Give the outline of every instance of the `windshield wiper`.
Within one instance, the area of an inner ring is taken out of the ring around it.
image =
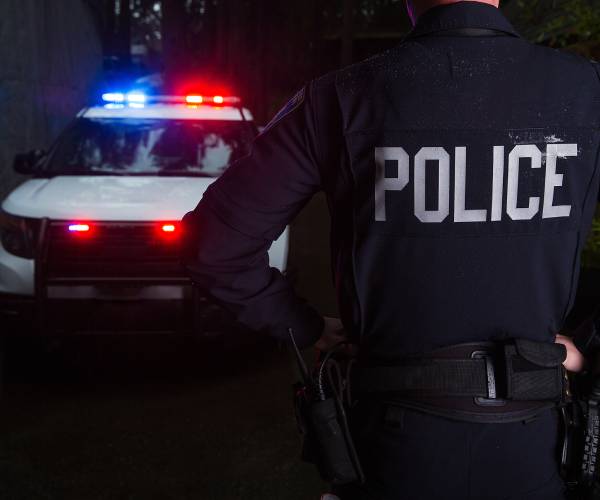
[[[98,171],[86,169],[79,170],[68,170],[64,171],[56,170],[48,170],[37,172],[35,173],[38,175],[54,177],[59,176],[124,176],[131,175],[126,172],[120,171]]]
[[[215,178],[217,176],[202,172],[197,172],[185,170],[170,170],[148,171],[129,171],[125,170],[115,171],[101,170],[79,169],[71,169],[63,171],[55,170],[36,171],[35,175],[45,177],[68,176],[140,176],[151,176],[168,177],[172,176],[177,177],[194,177]]]
[[[173,176],[182,177],[197,177],[210,178],[214,178],[217,176],[206,173],[190,171],[186,170],[163,170],[156,173],[156,175],[163,177]]]

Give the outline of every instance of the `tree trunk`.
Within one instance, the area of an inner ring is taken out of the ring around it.
[[[343,0],[343,24],[341,46],[341,65],[346,66],[352,64],[353,60],[353,48],[354,26],[354,8],[355,0]]]
[[[116,0],[107,0],[105,4],[105,10],[104,14],[105,16],[104,29],[102,33],[103,49],[105,57],[109,58],[115,55],[115,40],[116,26],[115,3]]]
[[[216,22],[217,26],[216,30],[217,30],[215,58],[222,67],[228,64],[228,40],[227,36],[229,28],[228,7],[227,0],[220,0],[217,5],[217,17]]]
[[[128,67],[131,61],[131,13],[129,0],[117,0],[119,11],[116,20],[115,45],[115,54],[119,60],[121,67]]]
[[[245,45],[244,40],[246,33],[247,28],[248,30],[243,0],[227,0],[227,11],[228,29],[226,42],[228,47],[227,70],[227,76],[231,81],[235,81],[240,75],[241,69],[240,61],[242,61],[245,54],[248,49]]]
[[[163,53],[164,71],[166,81],[170,82],[183,72],[185,64],[186,40],[186,15],[185,0],[164,0],[162,4],[162,33]]]

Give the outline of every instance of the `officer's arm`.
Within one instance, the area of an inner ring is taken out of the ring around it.
[[[266,330],[274,336],[286,339],[288,328],[293,328],[299,345],[303,347],[316,343],[323,329],[323,320],[317,312],[296,296],[290,285],[279,271],[269,267],[268,249],[320,186],[315,134],[315,120],[312,107],[312,87],[308,86],[289,103],[254,143],[251,154],[230,167],[207,191],[196,209],[185,216],[183,221],[184,243],[183,261],[192,279],[200,289],[233,312],[241,322],[256,330]]]

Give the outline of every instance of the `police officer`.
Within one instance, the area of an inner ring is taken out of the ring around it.
[[[188,239],[186,265],[196,285],[232,310],[243,323],[284,339],[291,327],[300,345],[326,349],[347,336],[359,346],[362,367],[359,402],[354,415],[355,438],[367,479],[365,484],[338,488],[337,495],[345,499],[560,499],[565,493],[558,469],[559,425],[556,403],[564,396],[559,370],[561,361],[574,370],[582,363],[568,338],[556,337],[573,303],[582,248],[592,220],[599,185],[600,72],[598,66],[576,56],[533,45],[522,39],[497,8],[498,1],[413,0],[407,5],[416,26],[402,43],[379,56],[308,83],[284,108],[257,139],[249,156],[232,166],[207,192],[197,208],[184,218]],[[282,275],[268,265],[267,249],[316,191],[326,192],[332,220],[332,260],[342,321],[323,317],[296,295]]]

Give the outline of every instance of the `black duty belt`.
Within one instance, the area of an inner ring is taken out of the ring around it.
[[[438,349],[422,356],[405,358],[391,365],[366,366],[359,371],[358,378],[359,389],[362,393],[426,411],[463,420],[497,422],[521,420],[537,413],[542,409],[555,406],[569,397],[568,382],[562,363],[567,356],[564,345],[517,339],[500,343],[493,342],[461,344]]]

